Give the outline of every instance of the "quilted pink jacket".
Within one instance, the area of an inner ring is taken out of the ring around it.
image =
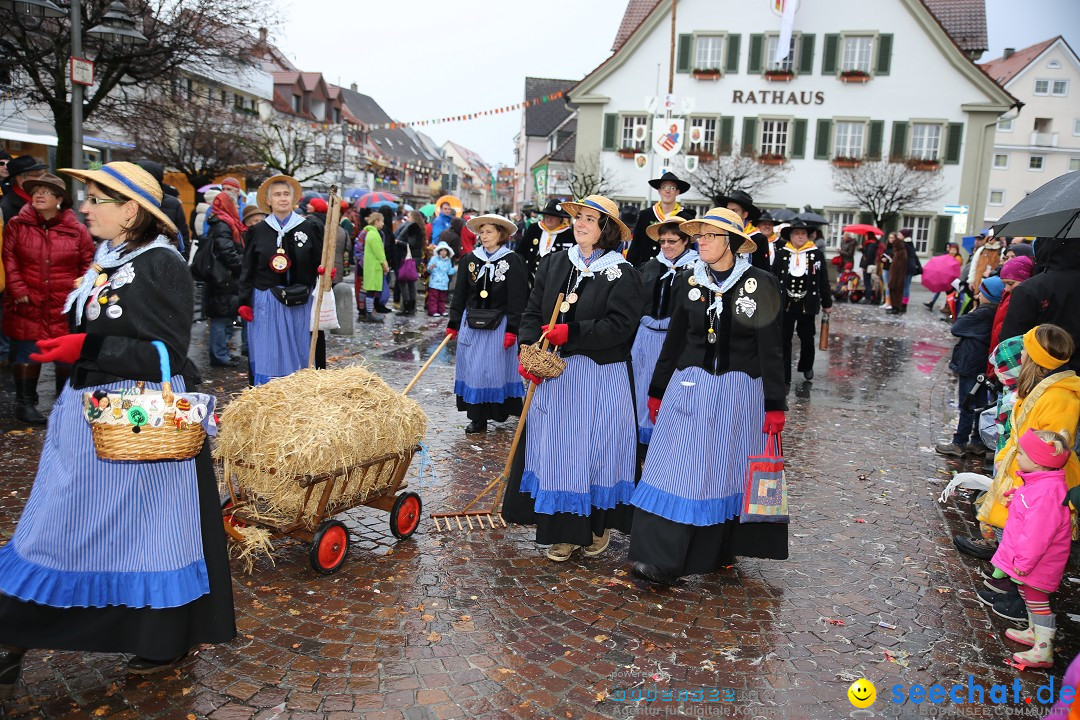
[[[1018,474],[1025,483],[1013,492],[1002,540],[992,559],[992,564],[1020,582],[1048,593],[1058,590],[1070,552],[1071,542],[1070,513],[1068,507],[1062,505],[1067,490],[1064,469]],[[1028,573],[1019,576],[1017,569]]]

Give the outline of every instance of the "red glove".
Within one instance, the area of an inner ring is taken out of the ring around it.
[[[36,342],[40,352],[31,354],[30,360],[39,363],[57,362],[61,363],[72,364],[80,358],[83,345],[86,338],[86,333],[69,334]]]
[[[655,425],[661,404],[661,399],[653,397],[649,397],[647,402],[649,417],[650,421]]]
[[[560,346],[566,343],[568,340],[569,329],[567,324],[557,324],[553,326],[546,325],[542,326],[542,330],[547,333],[547,338],[553,345]]]
[[[249,323],[252,323],[254,319],[254,316],[252,307],[244,305],[239,307],[238,313],[242,319]]]
[[[778,434],[782,432],[784,428],[787,414],[783,411],[776,410],[774,411],[766,411],[762,433],[769,434]]]
[[[320,265],[317,269],[317,275],[322,276],[325,274],[325,267]],[[336,267],[332,267],[330,273],[332,280],[336,279],[336,273],[337,275]]]
[[[542,384],[543,379],[537,376],[530,373],[524,369],[523,365],[519,363],[518,371],[521,376],[525,379],[536,385]]]
[[[445,335],[456,339],[458,335],[458,330],[453,329],[448,327],[445,332]]]
[[[512,333],[508,332],[504,334],[504,339],[503,343],[504,349],[508,349],[512,347],[517,341],[517,336]]]

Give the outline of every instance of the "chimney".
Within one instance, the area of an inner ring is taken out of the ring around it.
[[[1008,59],[1016,53],[1015,48],[1005,48],[1003,56],[1003,59]]]
[[[358,92],[358,87],[357,83],[351,83],[350,85],[350,89],[354,92]]]
[[[259,46],[267,46],[267,28],[265,27],[258,28],[259,38]]]

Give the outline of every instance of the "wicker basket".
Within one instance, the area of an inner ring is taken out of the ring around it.
[[[559,377],[564,371],[566,366],[565,360],[555,353],[544,350],[541,346],[545,336],[541,336],[540,340],[533,344],[522,347],[519,354],[519,361],[524,369],[531,374],[543,379],[551,379]]]
[[[121,405],[111,412],[98,410],[94,393],[84,393],[84,415],[90,425],[96,455],[102,460],[127,461],[187,460],[201,452],[207,433],[199,420],[191,417],[177,417],[177,406],[187,404],[186,409],[191,407],[190,399],[197,395],[175,396],[171,388],[168,354],[163,343],[155,341],[161,362],[163,380],[161,391],[145,390],[139,382],[132,397],[138,397],[141,402],[155,402],[160,397],[162,423],[156,427],[148,424],[150,417],[146,412],[138,413],[142,405],[125,408]],[[212,404],[205,411],[213,412]]]

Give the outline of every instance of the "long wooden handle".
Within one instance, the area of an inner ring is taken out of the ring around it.
[[[431,364],[446,346],[449,342],[452,336],[447,334],[440,344],[408,384],[402,392],[402,396],[407,395]]]
[[[337,186],[332,184],[327,202],[328,208],[322,248],[321,265],[324,269],[324,273],[317,281],[313,325],[309,350],[309,362],[308,367],[314,367],[317,341],[319,331],[318,326],[324,294],[330,287],[332,283],[332,269],[335,263],[337,227],[340,221],[341,203],[341,198],[337,196]]]

